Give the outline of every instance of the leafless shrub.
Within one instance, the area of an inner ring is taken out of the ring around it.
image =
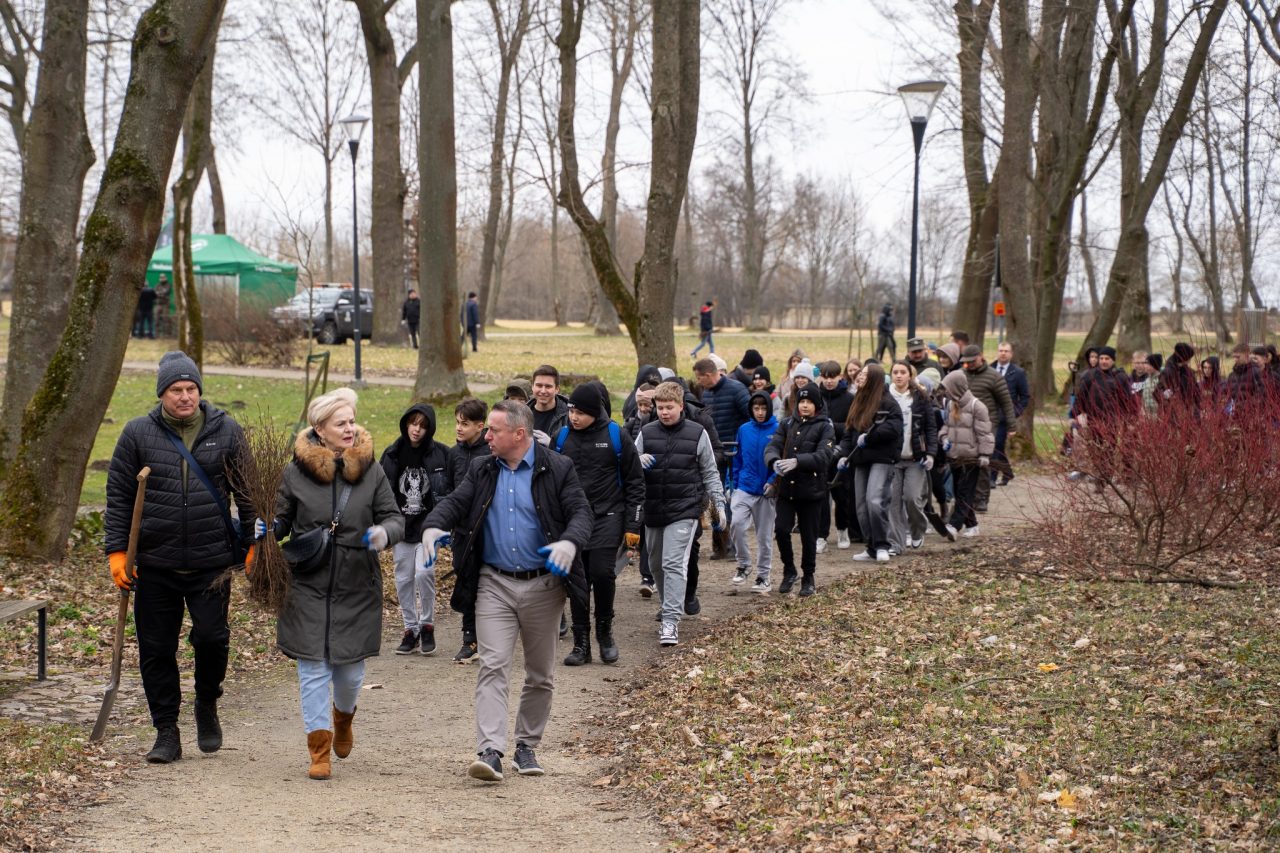
[[[293,364],[300,344],[296,326],[279,322],[271,316],[270,309],[264,301],[247,297],[237,298],[234,293],[223,290],[205,289],[202,298],[205,336],[211,350],[224,363],[240,366],[249,365],[287,366]]]
[[[234,462],[237,480],[252,504],[257,516],[269,522],[274,517],[276,500],[286,467],[292,458],[292,437],[287,430],[280,429],[267,412],[255,422],[244,427],[245,439],[244,451]],[[291,581],[290,569],[275,538],[269,533],[258,544],[253,562],[248,571],[248,596],[256,605],[270,612],[279,613],[283,607]]]

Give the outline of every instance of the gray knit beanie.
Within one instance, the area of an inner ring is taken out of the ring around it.
[[[171,351],[164,354],[160,360],[157,371],[157,397],[162,396],[167,388],[174,383],[180,381],[190,381],[195,383],[203,395],[202,379],[198,368],[194,361],[185,353],[181,351]]]

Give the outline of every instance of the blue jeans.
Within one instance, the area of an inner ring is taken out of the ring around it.
[[[332,730],[330,703],[345,714],[355,712],[357,698],[362,685],[365,666],[364,661],[334,666],[326,661],[301,660],[297,661],[302,714],[306,733],[321,730]],[[332,684],[332,699],[330,688]]]
[[[711,331],[706,331],[701,334],[699,343],[691,353],[692,356],[696,356],[698,352],[702,349],[704,345],[709,346],[709,352],[714,354],[715,350]]]

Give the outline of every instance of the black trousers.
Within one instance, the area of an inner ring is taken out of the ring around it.
[[[958,530],[965,527],[978,526],[975,510],[978,489],[983,481],[987,482],[988,490],[990,485],[983,469],[977,464],[960,465],[952,462],[951,467],[955,500],[950,525]]]
[[[418,336],[419,326],[419,322],[406,322],[412,348],[417,349],[419,348],[419,340]]]
[[[614,614],[613,608],[616,590],[615,563],[617,555],[617,546],[609,548],[599,548],[586,550],[583,554],[584,565],[590,594],[594,599],[597,623],[612,621]],[[571,598],[570,605],[574,630],[586,630],[590,625],[589,602],[581,605]]]
[[[177,660],[178,645],[185,611],[191,614],[192,628],[187,638],[194,651],[194,677],[196,698],[203,701],[216,701],[221,695],[228,662],[230,633],[228,623],[230,584],[226,580],[211,586],[222,572],[199,572],[187,575],[143,568],[135,582],[134,616],[138,643],[141,676],[153,723],[157,727],[177,724],[181,700],[180,676]]]
[[[470,337],[472,353],[478,351],[477,343],[478,339],[478,326],[472,326],[467,329],[467,335]]]
[[[700,521],[695,524],[695,530],[687,567],[685,597],[686,603],[696,596],[700,573],[699,568],[700,540],[703,534],[703,530]]]
[[[784,570],[784,577],[797,575],[790,531],[798,525],[801,539],[801,571],[805,577],[813,577],[816,566],[816,544],[821,516],[827,509],[826,499],[802,501],[783,497],[777,500],[776,508],[775,533],[779,556]]]

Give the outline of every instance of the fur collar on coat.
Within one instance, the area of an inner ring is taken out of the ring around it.
[[[337,469],[337,456],[322,444],[312,427],[299,432],[294,445],[294,459],[300,469],[318,482],[328,484],[333,482]],[[365,428],[357,426],[354,445],[342,452],[342,478],[349,483],[357,483],[373,462],[373,444],[371,435]]]

